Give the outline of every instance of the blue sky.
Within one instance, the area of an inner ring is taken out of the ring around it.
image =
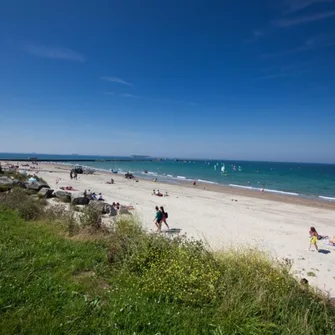
[[[86,1],[4,0],[1,5],[0,18],[0,152],[31,152],[117,155],[142,154],[176,157],[335,162],[335,0],[178,1],[150,0]]]

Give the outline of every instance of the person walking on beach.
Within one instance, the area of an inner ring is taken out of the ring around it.
[[[166,228],[170,229],[168,224],[167,223],[166,219],[168,218],[168,214],[169,213],[165,212],[163,205],[162,207],[161,205],[160,210],[162,213],[162,222],[164,222],[164,224],[168,227]]]
[[[318,252],[319,250],[317,245],[318,235],[318,234],[315,228],[313,227],[311,227],[310,230],[310,243],[309,250],[310,250],[312,245],[314,245],[315,248]]]
[[[162,218],[162,213],[159,209],[158,206],[155,207],[156,213],[154,220],[155,224],[157,228],[157,232],[161,232]]]

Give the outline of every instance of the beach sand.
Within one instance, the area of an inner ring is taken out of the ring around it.
[[[187,236],[205,240],[213,250],[234,247],[256,247],[269,253],[272,257],[281,259],[286,258],[293,261],[292,273],[299,279],[305,277],[312,284],[335,297],[335,247],[325,245],[323,240],[317,242],[321,252],[308,251],[309,243],[309,227],[314,226],[321,235],[335,236],[335,204],[322,201],[312,200],[225,188],[201,184],[195,186],[183,184],[176,185],[164,184],[146,180],[127,180],[121,175],[98,172],[91,175],[78,175],[78,180],[70,180],[69,173],[69,167],[62,165],[39,163],[37,175],[47,181],[52,188],[56,189],[61,186],[71,186],[75,189],[81,191],[89,189],[97,193],[101,192],[107,203],[118,202],[125,205],[133,205],[144,227],[150,231],[155,229],[153,221],[155,213],[154,206],[163,206],[169,215],[168,222],[171,228],[178,229]],[[153,189],[159,189],[163,194],[168,191],[169,197],[159,197],[152,195]],[[106,184],[111,178],[115,179],[115,185]],[[59,183],[55,185],[58,177]]]

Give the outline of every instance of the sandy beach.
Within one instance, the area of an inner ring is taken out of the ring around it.
[[[78,180],[70,180],[69,173],[69,167],[62,165],[39,163],[37,175],[47,181],[52,188],[56,189],[62,186],[70,186],[79,191],[89,190],[101,193],[108,203],[116,202],[133,206],[143,225],[149,231],[155,228],[153,221],[155,213],[154,206],[163,206],[169,215],[168,222],[171,228],[178,229],[187,236],[205,240],[213,250],[232,247],[256,247],[269,253],[272,257],[281,259],[286,258],[292,260],[293,264],[292,271],[297,278],[307,278],[311,284],[335,297],[335,248],[325,244],[323,240],[318,241],[318,245],[321,252],[309,251],[309,228],[314,225],[320,235],[335,236],[335,204],[325,202],[288,197],[260,194],[253,192],[220,188],[199,184],[197,186],[164,184],[146,180],[127,180],[121,175],[98,172],[91,175],[78,175]],[[154,189],[159,189],[163,194],[168,191],[169,197],[159,197],[152,195]],[[106,184],[111,178],[115,179],[115,185]],[[58,177],[59,183],[55,185]]]

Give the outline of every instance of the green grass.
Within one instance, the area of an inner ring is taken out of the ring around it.
[[[18,213],[1,207],[0,215],[0,334],[220,334],[335,334],[335,311],[325,298],[300,285],[288,274],[288,264],[274,264],[258,251],[251,250],[223,252],[219,254],[208,252],[202,243],[184,238],[167,239],[159,235],[145,233],[134,219],[120,219],[112,233],[105,234],[95,228],[88,231],[88,227],[70,238],[64,223],[56,223],[48,218],[37,221],[24,221]]]

